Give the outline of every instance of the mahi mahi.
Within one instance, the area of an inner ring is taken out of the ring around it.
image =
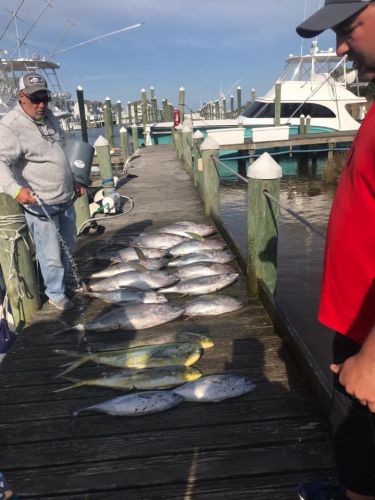
[[[92,353],[81,356],[79,353],[61,350],[54,351],[71,357],[80,358],[74,361],[62,372],[57,376],[61,377],[79,366],[90,361],[97,363],[120,368],[134,368],[139,369],[153,367],[173,365],[181,365],[190,366],[197,362],[203,353],[203,349],[198,343],[173,343],[157,345],[152,345],[115,351],[108,351]]]
[[[173,293],[197,295],[216,292],[230,285],[238,278],[239,274],[237,273],[226,273],[224,274],[194,278],[185,281],[181,281],[175,285],[159,290],[164,294]]]
[[[78,410],[72,415],[76,416],[83,412],[94,412],[105,413],[110,415],[125,416],[139,416],[152,413],[155,413],[167,410],[177,405],[185,399],[171,391],[147,391],[139,393],[129,394],[105,401],[101,403]]]
[[[173,390],[174,393],[180,395],[187,401],[200,402],[218,402],[227,399],[237,397],[252,391],[255,387],[255,383],[246,377],[233,374],[219,374],[215,375],[209,375],[183,385]]]
[[[137,389],[142,390],[161,389],[173,387],[198,379],[202,374],[197,368],[180,365],[169,366],[132,370],[125,370],[121,372],[96,378],[81,380],[70,378],[66,379],[74,383],[73,384],[54,391],[56,393],[84,386],[97,386],[116,389],[127,390]]]

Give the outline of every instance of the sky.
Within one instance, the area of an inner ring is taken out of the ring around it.
[[[12,17],[9,11],[15,12],[21,3],[17,25],[19,39],[23,39],[27,33],[26,44],[20,48],[22,58],[36,53],[47,57],[58,44],[57,50],[63,50],[96,37],[139,23],[145,23],[142,27],[130,30],[57,54],[53,60],[61,65],[58,74],[62,88],[76,96],[76,85],[83,87],[85,99],[104,101],[106,97],[126,103],[140,98],[141,89],[146,88],[149,97],[149,88],[153,85],[160,108],[162,99],[166,98],[173,104],[178,104],[178,93],[180,86],[186,89],[186,105],[193,109],[210,100],[216,100],[222,92],[229,99],[231,94],[236,95],[236,88],[241,85],[243,102],[249,99],[252,88],[260,97],[271,87],[283,68],[288,54],[300,54],[302,41],[294,29],[301,21],[319,8],[323,0],[48,0],[52,5],[46,8],[46,0],[5,0],[0,0],[0,48],[11,54],[17,49],[16,25],[13,21],[4,35],[3,33]],[[335,45],[332,32],[319,36],[318,46],[325,50]],[[303,50],[308,52],[311,41],[303,41]],[[34,28],[30,30],[36,18],[40,18]]]

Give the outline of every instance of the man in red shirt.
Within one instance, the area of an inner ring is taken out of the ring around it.
[[[375,108],[374,104],[367,114],[354,141],[339,182],[329,221],[320,304],[318,319],[325,325],[337,332],[334,343],[333,362],[330,367],[334,375],[334,387],[331,414],[334,453],[340,485],[331,485],[321,482],[307,483],[299,486],[300,500],[375,500],[375,494]],[[361,81],[375,80],[375,2],[371,0],[326,0],[324,6],[297,28],[298,34],[305,38],[314,37],[330,27],[336,34],[338,56],[346,56],[352,61]]]

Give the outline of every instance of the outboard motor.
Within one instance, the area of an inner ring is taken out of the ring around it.
[[[71,138],[66,138],[65,152],[69,161],[75,180],[86,187],[89,185],[90,181],[89,179],[95,148],[84,141],[78,140]]]

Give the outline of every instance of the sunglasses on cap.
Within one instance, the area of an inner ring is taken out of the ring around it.
[[[30,96],[26,94],[23,94],[29,99],[32,104],[38,104],[42,103],[46,104],[51,101],[51,97],[50,95],[40,96]]]

